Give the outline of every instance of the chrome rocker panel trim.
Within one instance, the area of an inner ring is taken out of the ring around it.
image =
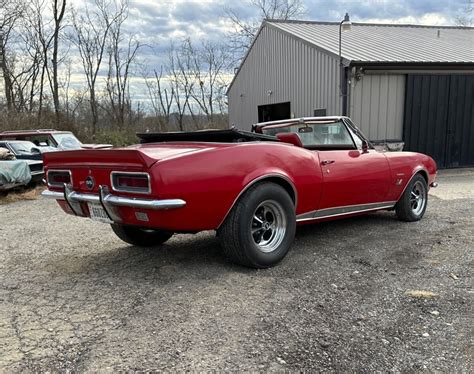
[[[186,206],[186,201],[179,199],[172,199],[156,200],[137,198],[131,198],[118,196],[107,193],[107,190],[102,186],[101,190],[102,196],[90,194],[85,194],[72,191],[68,188],[66,188],[64,193],[46,190],[41,193],[43,197],[59,200],[65,200],[70,203],[87,202],[100,204],[102,199],[102,204],[106,206],[110,205],[113,206],[123,206],[142,209],[163,210],[180,208]],[[74,208],[73,211],[77,212]]]
[[[330,208],[312,211],[298,215],[296,218],[297,222],[302,222],[311,220],[315,220],[346,215],[350,214],[366,212],[377,210],[390,209],[394,207],[397,202],[395,201],[389,201],[387,202],[374,203],[355,205]]]

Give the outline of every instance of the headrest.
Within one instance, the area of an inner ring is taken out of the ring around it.
[[[300,136],[296,133],[277,133],[276,136],[281,142],[292,144],[299,147],[303,147],[303,145]]]

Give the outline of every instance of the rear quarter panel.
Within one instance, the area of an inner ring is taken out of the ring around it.
[[[290,181],[296,189],[297,197],[296,215],[316,208],[320,198],[322,183],[322,177],[317,154],[291,145],[259,142],[240,144],[233,147],[217,148],[203,152],[160,161],[154,164],[151,170],[159,199],[181,198],[187,202],[186,207],[175,210],[154,212],[153,223],[157,226],[172,230],[195,231],[218,228],[241,193],[256,180],[263,177],[280,176]]]

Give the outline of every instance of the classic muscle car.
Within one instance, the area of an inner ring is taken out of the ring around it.
[[[251,133],[234,129],[175,133],[152,133],[138,134],[142,144],[107,150],[84,150],[44,154],[48,188],[43,195],[55,199],[66,213],[108,223],[119,238],[128,243],[139,246],[154,246],[164,243],[175,233],[194,233],[204,230],[216,230],[224,252],[232,261],[249,267],[264,268],[274,265],[285,257],[294,239],[296,225],[356,215],[379,210],[394,210],[402,221],[418,221],[426,211],[429,186],[435,186],[436,164],[429,156],[410,152],[378,152],[347,117],[314,117],[256,124]]]
[[[37,146],[42,153],[47,151],[48,152],[52,150],[60,151],[63,150],[86,149],[96,149],[111,148],[112,144],[82,144],[71,131],[60,131],[52,129],[40,129],[38,130],[17,130],[0,132],[0,140],[24,140],[32,142]]]

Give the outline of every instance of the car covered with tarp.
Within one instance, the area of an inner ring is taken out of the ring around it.
[[[24,185],[28,185],[32,179],[32,175],[28,161],[24,160],[15,160],[10,153],[6,150],[0,149],[0,192],[6,191],[13,188]]]

